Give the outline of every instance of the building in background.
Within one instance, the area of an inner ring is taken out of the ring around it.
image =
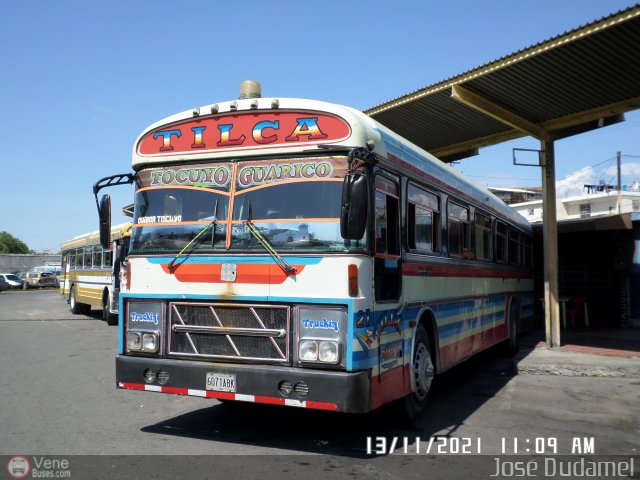
[[[557,183],[558,196],[556,206],[558,226],[558,246],[560,299],[564,306],[569,327],[605,328],[610,327],[640,327],[640,183],[635,179],[619,187],[603,180],[593,181],[595,173],[588,167]],[[526,197],[539,189],[506,189],[491,188],[493,192],[508,203],[533,225],[536,236],[536,259],[542,259],[542,228],[543,218],[542,199]],[[543,293],[542,261],[536,261],[536,290],[539,296]],[[573,299],[579,299],[587,305],[586,317],[583,305],[577,305]]]

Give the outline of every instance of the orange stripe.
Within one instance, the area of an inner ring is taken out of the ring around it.
[[[338,222],[340,218],[302,218],[304,219],[296,218],[277,218],[275,219],[260,219],[252,220],[252,223],[294,223],[296,222],[303,223],[307,222],[311,223],[318,222]],[[147,226],[174,226],[197,225],[205,225],[212,222],[208,220],[206,221],[196,221],[174,222],[166,222],[162,223],[154,222],[139,224],[133,224],[131,228],[141,228]],[[233,220],[229,223],[233,225],[242,224],[246,221],[242,220]],[[400,257],[392,257],[396,259]]]
[[[197,225],[201,225],[210,224],[211,220],[206,221],[197,221],[175,222],[167,222],[157,223],[159,222],[141,223],[133,224],[132,228],[141,228],[147,226],[174,226]]]
[[[232,171],[231,175],[232,181],[230,189],[229,213],[234,211],[234,206],[236,186],[236,180],[238,164],[233,162],[232,167]],[[227,228],[225,245],[227,250],[231,247],[232,225],[232,216],[230,215],[228,220],[228,224]]]
[[[226,196],[230,195],[231,193],[220,190],[209,188],[204,187],[186,186],[155,186],[151,187],[146,187],[136,190],[135,194],[145,191],[149,190],[170,189],[183,189],[205,191],[211,193],[215,193]]]
[[[247,284],[282,284],[289,277],[278,265],[272,264],[237,264],[236,279],[234,283]],[[221,279],[221,264],[181,264],[174,264],[172,273],[180,282],[203,283],[229,283]],[[296,275],[304,271],[305,265],[292,265],[296,270]],[[169,274],[170,272],[167,264],[162,264],[161,266],[164,272]]]

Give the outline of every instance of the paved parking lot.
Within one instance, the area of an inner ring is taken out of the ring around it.
[[[229,405],[206,399],[117,390],[114,379],[117,327],[106,326],[97,311],[88,315],[71,315],[64,299],[54,290],[37,291],[11,291],[0,294],[0,445],[0,455],[25,455],[147,455],[254,455],[243,465],[275,465],[270,474],[288,468],[283,459],[306,454],[320,455],[349,472],[378,472],[372,478],[380,478],[380,471],[403,478],[419,477],[421,463],[432,456],[403,455],[403,443],[409,447],[407,453],[424,453],[430,439],[445,443],[456,437],[480,446],[481,454],[500,454],[505,439],[508,453],[513,453],[515,440],[520,453],[526,454],[527,441],[557,442],[559,453],[570,453],[573,438],[592,438],[596,454],[638,455],[640,448],[640,381],[636,378],[604,378],[516,375],[511,361],[487,352],[438,378],[428,413],[415,425],[400,424],[389,408],[362,417],[256,405]],[[394,456],[373,455],[377,438],[398,439]],[[326,463],[309,465],[309,471],[323,473]],[[220,457],[219,467],[235,465],[231,457]]]

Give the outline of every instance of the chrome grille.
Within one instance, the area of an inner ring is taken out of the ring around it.
[[[259,361],[273,363],[286,363],[289,359],[290,308],[286,306],[170,302],[169,307],[169,355],[216,359],[228,361]]]

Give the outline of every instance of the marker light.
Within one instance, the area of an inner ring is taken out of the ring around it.
[[[358,281],[358,268],[356,264],[348,264],[348,293],[350,297],[357,297],[359,288]]]
[[[261,86],[260,82],[253,80],[246,80],[241,83],[240,92],[240,99],[261,98]]]

